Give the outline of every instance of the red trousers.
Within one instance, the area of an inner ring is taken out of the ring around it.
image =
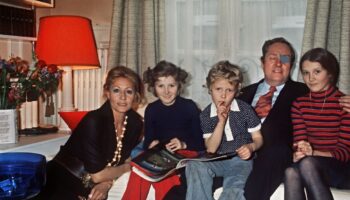
[[[131,171],[127,187],[122,198],[122,200],[144,200],[147,198],[149,191],[151,185],[152,185],[155,191],[155,198],[156,200],[160,200],[164,198],[166,194],[172,187],[176,185],[180,185],[179,175],[168,176],[170,177],[158,182],[150,182],[142,178],[132,171]]]

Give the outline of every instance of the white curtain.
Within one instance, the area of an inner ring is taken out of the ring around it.
[[[280,36],[284,37],[292,43],[298,53],[300,52],[302,41],[306,9],[306,0],[165,0],[166,36],[166,46],[165,59],[174,63],[187,70],[192,76],[185,95],[186,97],[191,98],[198,103],[201,108],[204,108],[210,101],[207,89],[203,87],[207,73],[211,66],[219,60],[227,60],[240,66],[244,73],[244,86],[262,79],[263,75],[260,65],[261,48],[265,40]],[[294,69],[293,77],[296,77],[297,73]]]

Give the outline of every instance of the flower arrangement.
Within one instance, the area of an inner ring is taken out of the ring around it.
[[[0,109],[14,109],[22,103],[28,100],[36,100],[40,96],[50,96],[56,91],[58,87],[59,81],[62,75],[62,70],[59,70],[56,65],[47,65],[43,60],[34,61],[32,65],[18,57],[13,57],[8,60],[0,59]]]

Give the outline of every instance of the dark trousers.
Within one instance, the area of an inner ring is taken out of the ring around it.
[[[253,166],[253,170],[249,176],[245,186],[245,194],[246,200],[269,200],[271,196],[283,181],[285,169],[292,163],[292,154],[291,149],[284,145],[276,145],[263,148],[258,151],[257,156],[254,160]]]

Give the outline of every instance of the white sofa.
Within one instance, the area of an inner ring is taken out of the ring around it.
[[[125,173],[117,180],[111,189],[109,193],[109,198],[107,199],[114,200],[121,199],[124,192],[126,188],[127,182],[129,178],[129,173]],[[334,197],[334,200],[350,200],[350,190],[340,190],[332,188],[332,193]],[[283,200],[284,198],[284,188],[282,183],[277,189],[270,199],[271,200]],[[147,198],[147,200],[154,200],[154,190],[151,186],[150,192]],[[144,105],[137,110],[140,115],[144,117],[144,111],[146,107],[146,105]],[[220,188],[215,191],[214,196],[215,199],[218,199],[220,194],[222,190],[222,188]]]
[[[124,192],[126,188],[127,182],[129,178],[129,173],[126,173],[120,177],[115,183],[111,189],[109,193],[109,197],[108,199],[112,200],[116,200],[121,199]],[[335,200],[350,200],[350,190],[341,190],[333,188],[332,187],[332,192],[334,199]],[[277,189],[270,199],[271,200],[283,200],[284,198],[284,188],[282,183]],[[147,200],[154,200],[154,190],[155,189],[151,188]],[[215,191],[214,195],[214,199],[218,199],[219,196],[222,190],[222,188],[220,188]]]
[[[335,200],[349,200],[350,198],[350,190],[341,190],[333,188],[332,187],[332,192],[334,199]],[[274,193],[271,197],[270,200],[283,200],[284,198],[284,188],[283,184],[281,184]],[[220,188],[215,191],[214,196],[215,199],[219,199],[218,198],[222,190],[222,188]]]
[[[350,198],[350,190],[341,190],[333,188],[331,189],[332,193],[335,200],[349,200]],[[270,199],[271,200],[279,200],[283,199],[284,193],[284,188],[283,184],[281,185],[280,185]]]

